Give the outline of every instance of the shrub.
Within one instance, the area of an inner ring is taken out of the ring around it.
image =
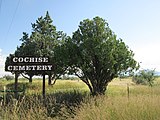
[[[4,75],[3,78],[5,78],[7,80],[13,80],[14,78],[14,76],[8,75]]]
[[[155,79],[155,70],[143,70],[139,71],[136,75],[133,76],[132,81],[136,83],[137,84],[148,85],[152,87]]]

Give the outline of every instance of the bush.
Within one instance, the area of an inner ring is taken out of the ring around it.
[[[8,75],[4,75],[3,78],[5,78],[7,80],[13,80],[14,78],[14,76]]]
[[[139,71],[136,75],[133,76],[132,81],[136,83],[137,84],[148,85],[152,87],[155,79],[155,70],[143,70]]]

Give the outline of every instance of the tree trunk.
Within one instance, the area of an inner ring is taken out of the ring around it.
[[[30,75],[29,78],[29,83],[32,83],[32,77],[34,76]]]
[[[21,75],[25,78],[29,80],[29,83],[32,83],[32,77],[35,75],[30,74],[32,75],[27,75],[30,77],[25,76],[22,72]]]
[[[94,96],[101,95],[105,95],[106,89],[106,88],[108,84],[96,84],[92,85],[93,87],[93,91],[91,91],[91,94]]]

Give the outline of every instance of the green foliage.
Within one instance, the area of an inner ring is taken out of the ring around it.
[[[130,72],[138,67],[137,62],[133,58],[134,54],[123,41],[122,39],[118,39],[114,32],[110,29],[108,23],[103,19],[99,17],[96,17],[91,20],[88,19],[81,21],[78,30],[74,32],[72,38],[69,37],[61,31],[57,31],[55,26],[51,23],[53,22],[47,11],[46,16],[42,16],[37,19],[35,23],[32,24],[32,31],[31,35],[24,32],[21,39],[22,43],[17,49],[14,54],[12,54],[7,58],[6,63],[7,66],[11,61],[10,60],[12,56],[48,56],[50,59],[50,63],[54,66],[54,70],[50,72],[45,72],[50,80],[59,78],[60,76],[68,73],[76,75],[84,82],[87,84],[90,90],[93,95],[101,94],[105,94],[106,87],[111,80],[116,77],[122,72]],[[28,75],[31,80],[34,75],[42,75],[42,73],[38,73],[34,71],[28,71],[30,72],[25,71],[18,74]]]
[[[155,79],[155,70],[142,70],[140,71],[138,71],[140,72],[132,77],[134,78],[131,80],[137,84],[139,84],[148,85],[152,87]]]
[[[108,23],[103,19],[99,17],[96,17],[91,20],[88,19],[81,21],[78,30],[73,33],[73,36],[71,40],[67,41],[67,43],[66,43],[68,47],[66,51],[68,51],[69,55],[68,55],[71,71],[77,75],[81,80],[87,84],[92,94],[104,94],[106,89],[106,87],[110,81],[114,78],[118,76],[118,74],[122,72],[120,71],[131,72],[133,69],[138,68],[137,63],[133,58],[134,54],[133,53],[123,41],[122,39],[117,39],[116,35],[114,33],[109,27]]]
[[[10,75],[4,75],[3,78],[5,78],[7,80],[13,80],[14,78],[14,76]]]
[[[63,51],[61,52],[62,45],[64,40],[68,38],[62,31],[57,31],[55,26],[52,23],[53,21],[49,15],[48,11],[44,17],[42,16],[37,19],[35,23],[32,24],[32,31],[31,35],[28,34],[24,32],[22,38],[19,40],[23,42],[22,43],[17,49],[14,54],[9,55],[9,57],[7,57],[6,64],[7,67],[11,62],[11,57],[14,56],[30,56],[35,57],[46,56],[50,58],[50,65],[51,63],[54,67],[54,70],[49,72],[44,73],[50,76],[49,78],[52,79],[56,79],[62,74],[65,72],[66,68],[63,62]],[[32,81],[32,77],[35,75],[42,75],[42,73],[41,72],[31,71],[23,71],[25,72],[20,72],[18,73],[23,75],[22,76]]]

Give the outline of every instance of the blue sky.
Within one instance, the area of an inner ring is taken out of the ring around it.
[[[40,0],[0,0],[0,75],[2,74],[5,58],[9,54],[15,51],[17,46],[22,43],[18,40],[22,37],[22,33],[25,32],[30,33],[32,28],[30,23],[34,23],[38,17],[46,15],[45,14],[48,10],[50,15],[53,20],[53,24],[57,27],[57,30],[61,30],[71,36],[74,31],[78,28],[79,22],[87,18],[91,19],[96,16],[99,16],[107,20],[111,29],[113,30],[118,37],[123,39],[126,44],[133,50],[135,54],[135,58],[138,62],[142,62],[141,64],[142,68],[147,68],[151,69],[156,68],[156,70],[160,71],[160,56],[158,53],[160,50],[160,33],[159,35],[160,29],[160,1],[158,0],[97,0]]]

